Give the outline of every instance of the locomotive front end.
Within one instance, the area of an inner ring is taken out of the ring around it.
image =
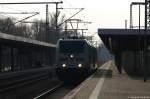
[[[85,59],[89,56],[88,55],[86,51],[85,52],[86,48],[86,43],[82,40],[61,40],[63,41],[59,41],[58,45],[57,56],[57,71],[56,69],[57,74],[60,79],[60,80],[67,81],[74,79],[75,80],[80,79],[80,77],[84,77],[85,71],[86,71],[85,68],[87,68],[87,61],[89,60]]]

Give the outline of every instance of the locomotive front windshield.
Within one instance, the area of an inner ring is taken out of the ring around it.
[[[59,43],[60,53],[82,53],[84,50],[84,42],[80,41],[62,41]]]

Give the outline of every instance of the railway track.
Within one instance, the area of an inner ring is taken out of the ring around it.
[[[34,99],[61,99],[75,88],[81,83],[71,84],[73,85],[67,85],[63,83],[61,83],[57,85],[50,89],[45,91],[39,95],[33,98]]]
[[[38,95],[32,99],[44,99],[50,95],[50,94],[55,92],[56,91],[60,88],[64,86],[64,85],[65,84],[61,83],[59,84],[48,90],[47,90],[39,95]]]
[[[12,82],[3,86],[5,88],[1,88],[0,91],[0,92],[4,92],[12,90],[16,88],[22,87],[33,83],[36,82],[40,81],[41,80],[47,79],[50,77],[45,75],[39,75],[41,76],[37,76],[30,78],[29,78],[18,80],[14,82]]]
[[[38,71],[39,75],[32,76],[28,78],[23,78],[19,80],[20,79],[15,79],[14,81],[5,83],[5,81],[2,82],[4,83],[0,83],[0,93],[4,93],[2,94],[0,94],[0,97],[2,97],[2,99],[60,99],[62,98],[79,84],[71,85],[66,85],[61,82],[56,80],[57,81],[50,81],[49,75],[45,72],[39,72]],[[6,86],[8,86],[3,88],[1,87],[2,85]],[[42,83],[40,84],[40,82],[43,82],[43,85]],[[39,84],[36,85],[36,83],[39,83]],[[45,79],[49,79],[48,81]]]
[[[0,79],[1,83],[0,84],[0,93],[10,91],[8,90],[13,90],[13,89],[21,87],[37,82],[41,80],[43,80],[53,78],[49,76],[53,73],[51,73],[49,68],[49,70],[45,70],[48,68],[43,68],[45,69],[39,69],[31,70],[20,72],[11,73],[3,75],[0,75]]]

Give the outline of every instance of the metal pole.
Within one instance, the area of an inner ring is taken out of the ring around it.
[[[55,39],[56,41],[59,37],[58,28],[58,3],[56,3],[56,13],[55,20],[56,24],[55,22],[56,34],[56,39]]]
[[[147,10],[148,1],[146,0],[145,1],[145,23],[144,36],[144,68],[143,66],[144,70],[144,82],[146,82],[147,78],[146,70],[147,68],[146,69],[147,65],[147,54],[146,56],[147,52],[146,54],[147,50],[147,13],[148,15]]]
[[[82,39],[83,37],[83,29],[82,31]]]
[[[68,35],[67,32],[67,22],[65,22],[65,39],[66,39]]]
[[[56,28],[56,32],[58,28],[58,26],[57,28],[58,18],[58,3],[56,3],[56,24],[55,22]]]
[[[133,27],[133,23],[132,16],[132,4],[130,4],[130,29],[134,28]]]
[[[133,19],[132,12],[133,8],[132,10],[133,5],[145,5],[145,2],[132,2],[130,5],[130,29],[132,29],[137,26],[133,26]],[[139,26],[138,25],[138,27],[139,27]]]
[[[141,11],[140,7],[140,3],[139,5],[139,32],[140,30],[140,26],[141,28],[140,23],[140,18],[141,13],[140,9]]]
[[[46,28],[45,37],[45,41],[49,40],[48,39],[48,31],[49,24],[48,20],[49,22],[48,11],[48,4],[46,4]]]
[[[125,20],[125,29],[127,29],[127,20]]]
[[[139,37],[138,42],[139,54],[139,59],[138,57],[139,61],[137,65],[139,65],[140,68],[142,64],[142,62],[141,49],[141,16],[140,18],[141,14],[141,7],[139,3]]]

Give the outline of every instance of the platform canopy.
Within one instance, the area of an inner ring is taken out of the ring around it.
[[[37,46],[44,47],[55,48],[56,46],[56,45],[49,43],[44,42],[35,40],[28,38],[17,36],[4,33],[0,32],[0,42],[3,43],[1,42],[9,44],[13,44],[17,45],[17,43],[20,47],[20,45],[24,46],[22,45],[27,46],[25,45],[32,46]]]
[[[140,29],[98,29],[98,33],[103,42],[107,47],[107,48],[113,52],[118,51],[135,51],[140,49],[141,50],[143,49],[144,41],[144,36],[145,32],[144,29],[138,30]],[[147,31],[147,43],[148,41],[147,45],[148,43],[147,48],[149,44],[150,46],[150,31]]]

